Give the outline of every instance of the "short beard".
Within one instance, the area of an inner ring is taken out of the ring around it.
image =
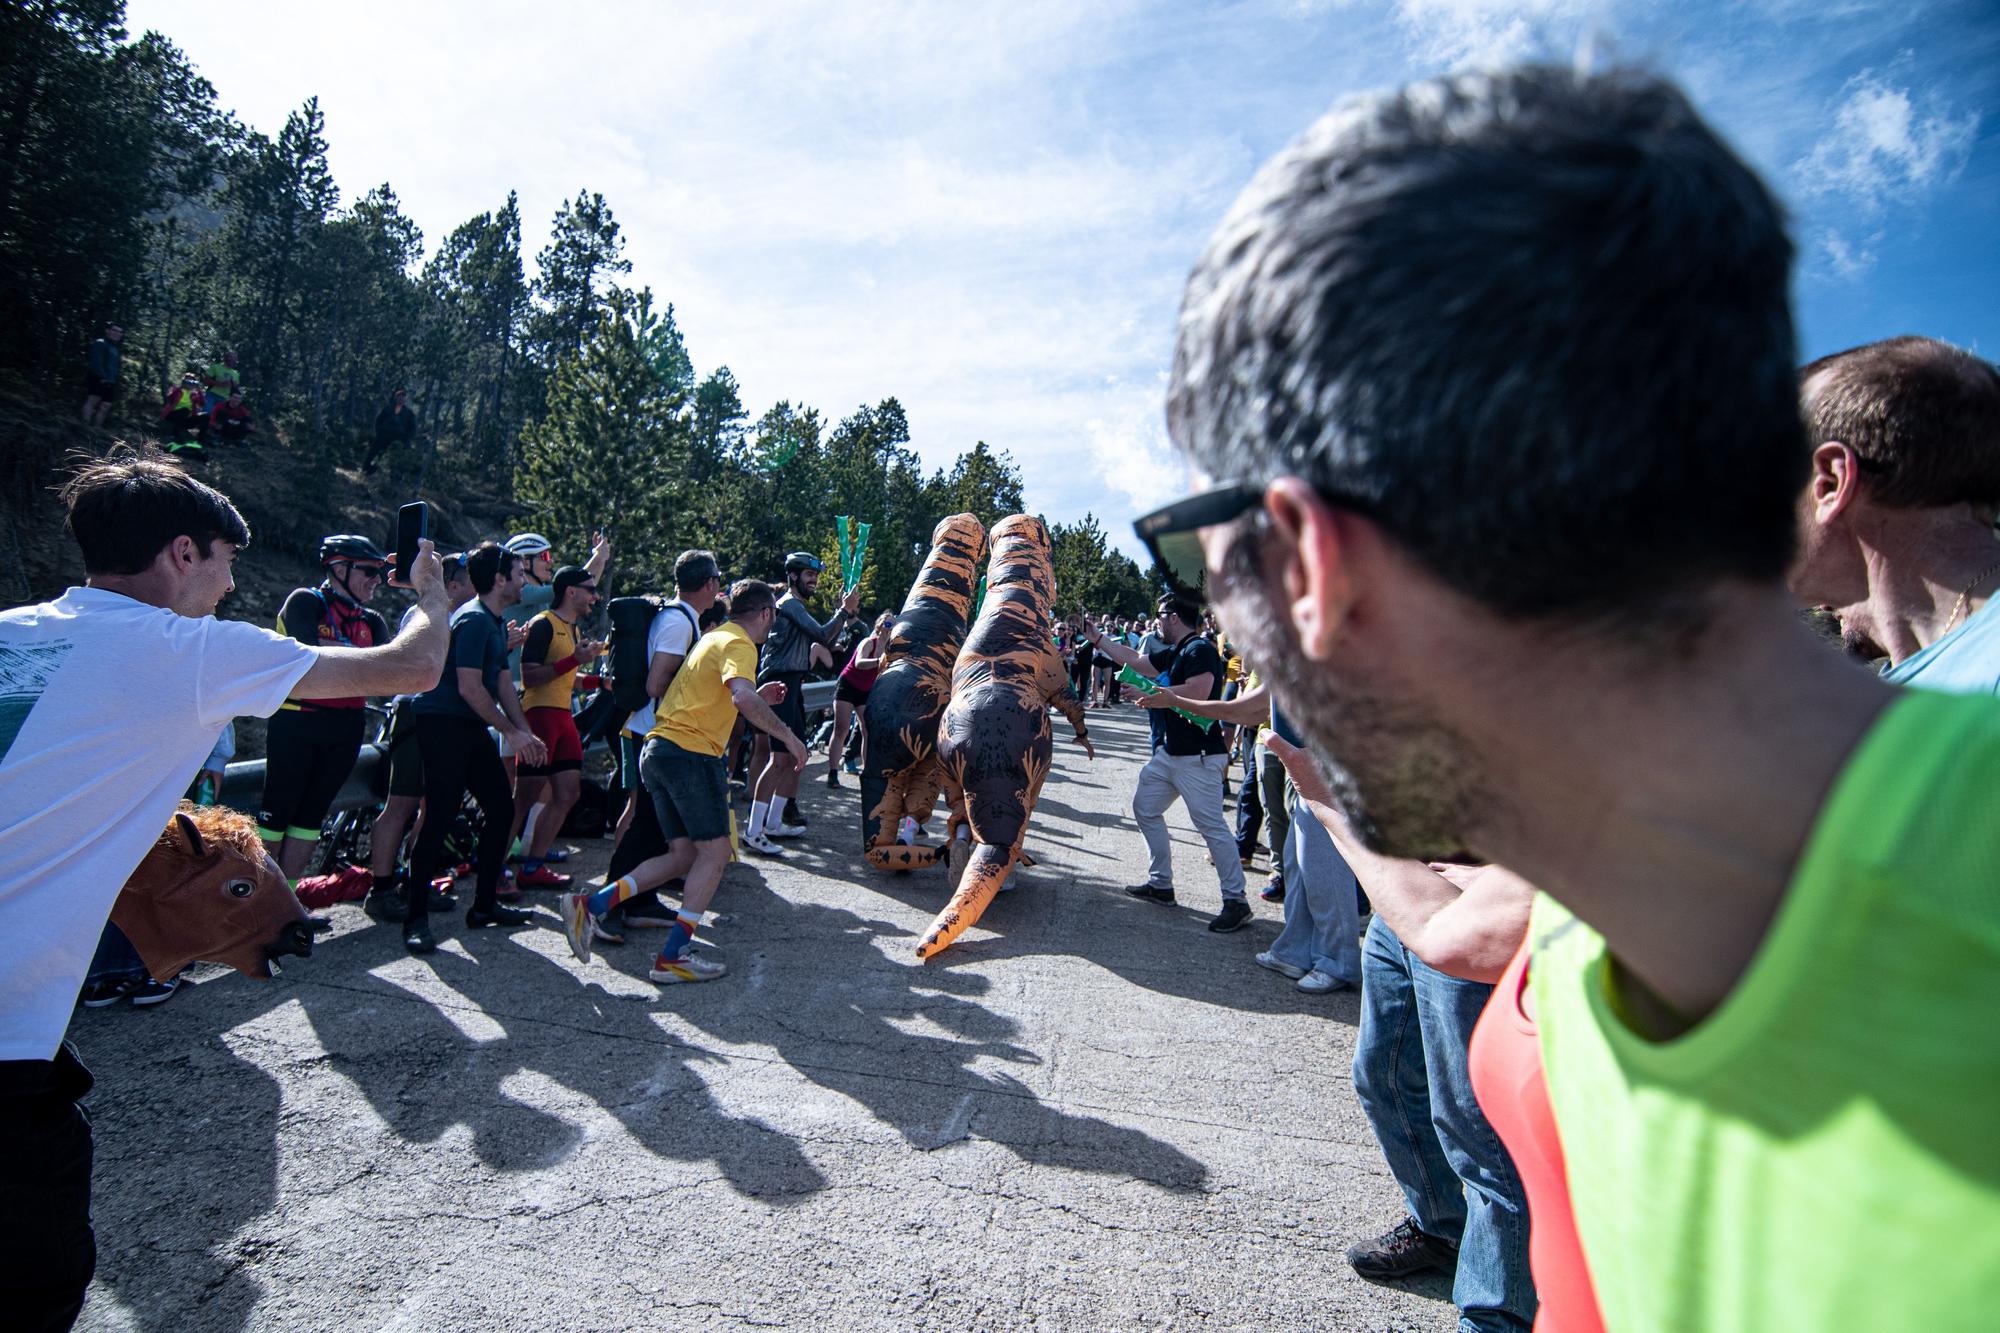
[[[1314,665],[1305,658],[1292,623],[1273,605],[1262,566],[1262,523],[1254,523],[1232,536],[1215,589],[1219,616],[1271,688],[1288,722],[1296,728],[1340,811],[1364,846],[1379,854],[1422,861],[1463,857],[1477,812],[1487,805],[1462,738],[1412,705],[1350,680],[1332,667]]]

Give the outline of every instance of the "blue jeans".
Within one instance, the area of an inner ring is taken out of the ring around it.
[[[1409,953],[1378,915],[1370,923],[1363,951],[1364,985],[1354,1071],[1355,1089],[1412,1215],[1425,1232],[1459,1243],[1453,1294],[1462,1330],[1528,1330],[1537,1304],[1528,1262],[1529,1221],[1523,1188],[1508,1155],[1476,1104],[1468,1073],[1468,1049],[1473,1028],[1492,988],[1436,972]]]
[[[1282,856],[1283,880],[1286,886],[1283,929],[1269,950],[1278,961],[1304,969],[1322,971],[1354,986],[1362,982],[1362,973],[1354,875],[1313,813],[1292,797],[1289,813],[1289,828]]]
[[[86,984],[113,981],[144,981],[148,979],[147,968],[123,931],[107,920],[86,976]]]

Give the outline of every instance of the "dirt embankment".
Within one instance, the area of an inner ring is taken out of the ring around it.
[[[486,538],[505,538],[516,508],[497,490],[443,478],[412,496],[409,481],[384,472],[364,477],[355,466],[335,466],[329,452],[276,436],[245,445],[210,447],[206,458],[183,463],[189,472],[227,495],[242,513],[252,531],[252,544],[236,563],[236,589],[218,608],[219,617],[270,624],[290,589],[318,582],[316,555],[320,539],[331,532],[356,532],[391,545],[396,509],[414,497],[431,502],[440,549],[461,549]],[[143,416],[114,416],[105,431],[83,425],[72,402],[51,402],[0,384],[0,607],[46,599],[83,580],[82,560],[64,528],[59,488],[80,461],[104,455],[122,441],[147,439]],[[239,722],[239,752],[244,758],[262,754],[262,723]],[[405,595],[385,587],[376,604],[393,626],[404,605]]]

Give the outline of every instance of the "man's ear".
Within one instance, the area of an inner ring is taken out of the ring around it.
[[[1304,655],[1312,661],[1324,661],[1332,656],[1334,643],[1353,605],[1355,593],[1351,578],[1351,564],[1336,513],[1304,480],[1295,477],[1282,477],[1271,483],[1264,502],[1277,536],[1278,575],[1285,609],[1291,617]]]
[[[1839,441],[1827,441],[1813,449],[1808,487],[1809,512],[1814,522],[1822,526],[1832,523],[1853,503],[1860,485],[1859,457],[1851,446]]]

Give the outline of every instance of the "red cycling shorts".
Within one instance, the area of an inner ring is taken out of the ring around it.
[[[545,763],[538,766],[521,764],[518,771],[525,776],[549,776],[557,772],[581,770],[583,751],[573,715],[568,709],[556,707],[538,707],[527,710],[527,719],[531,730],[545,745],[548,751]]]

